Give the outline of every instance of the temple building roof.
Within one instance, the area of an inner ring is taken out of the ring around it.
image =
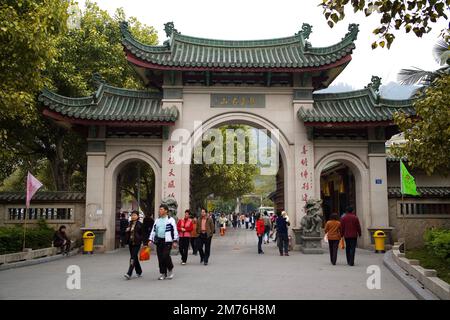
[[[178,111],[176,107],[168,108],[162,108],[162,94],[153,92],[125,89],[111,86],[104,83],[100,83],[97,91],[91,95],[86,97],[72,98],[59,95],[46,89],[40,94],[39,99],[46,107],[44,114],[57,120],[65,120],[72,123],[87,124],[94,122],[99,123],[120,123],[129,122],[135,124],[140,123],[169,124],[175,122],[178,118]]]
[[[375,80],[375,84],[370,84],[364,89],[347,92],[337,93],[329,93],[323,94],[319,93],[313,94],[313,108],[309,109],[303,108],[299,108],[297,116],[307,125],[319,125],[322,123],[343,123],[392,122],[394,113],[400,111],[404,112],[410,115],[415,115],[415,111],[412,99],[402,100],[393,100],[380,97],[378,90],[380,84],[377,76]]]
[[[442,197],[446,198],[450,198],[450,187],[435,186],[421,187],[420,186],[416,188],[420,195],[419,197],[438,198]],[[401,187],[388,187],[388,196],[391,198],[398,198],[402,197],[401,191]],[[404,197],[415,197],[408,195],[404,195]]]
[[[38,191],[33,197],[33,202],[43,202],[47,201],[52,202],[63,202],[80,201],[84,201],[87,195],[83,192],[54,191]],[[22,192],[0,192],[0,203],[23,203],[26,199],[26,191]]]
[[[165,28],[166,34],[170,39],[162,45],[147,45],[140,42],[131,35],[126,22],[122,22],[121,26],[122,38],[122,43],[127,54],[127,59],[135,65],[146,68],[164,70],[221,70],[256,71],[261,72],[268,71],[295,72],[321,70],[329,69],[350,62],[351,54],[355,46],[354,42],[357,37],[359,27],[355,24],[350,24],[348,33],[336,44],[326,47],[314,47],[307,41],[313,27],[304,23],[301,31],[292,36],[283,38],[263,40],[219,40],[194,37],[181,34],[174,28],[173,23],[166,23]]]

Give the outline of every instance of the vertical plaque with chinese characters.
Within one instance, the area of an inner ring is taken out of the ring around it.
[[[211,94],[211,107],[216,108],[265,108],[265,94]]]

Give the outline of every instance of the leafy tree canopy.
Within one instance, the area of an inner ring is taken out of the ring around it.
[[[395,0],[323,0],[321,4],[325,17],[328,21],[328,25],[332,27],[337,23],[344,19],[346,7],[352,7],[354,12],[363,12],[367,16],[374,14],[380,16],[380,21],[379,26],[372,32],[380,38],[372,43],[372,48],[376,48],[377,46],[390,48],[395,38],[392,30],[403,30],[407,33],[412,31],[418,38],[432,30],[432,24],[437,22],[441,18],[448,19],[447,13],[450,8],[450,0],[415,0],[409,1]],[[450,34],[448,29],[442,31],[442,36],[448,41]]]

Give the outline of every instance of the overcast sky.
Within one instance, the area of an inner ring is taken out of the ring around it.
[[[378,48],[372,51],[371,44],[377,38],[371,31],[377,27],[379,16],[365,17],[363,13],[353,14],[352,10],[347,9],[345,20],[338,23],[334,28],[330,29],[322,13],[322,9],[316,5],[322,0],[280,0],[276,1],[262,0],[156,0],[97,0],[98,5],[112,14],[119,7],[123,7],[127,16],[135,16],[143,23],[157,28],[160,44],[166,39],[163,24],[172,20],[177,30],[183,34],[199,37],[233,40],[252,40],[291,36],[300,30],[303,22],[310,23],[314,28],[309,40],[313,46],[329,46],[339,41],[346,34],[349,23],[358,23],[360,30],[351,62],[333,84],[345,83],[359,89],[369,83],[372,75],[381,76],[383,85],[396,80],[398,71],[402,68],[415,67],[430,70],[438,68],[432,56],[432,48],[438,38],[441,29],[445,28],[447,22],[442,19],[433,26],[433,31],[419,39],[413,33],[395,32],[396,38],[390,50]],[[80,8],[84,8],[85,0],[79,0]]]

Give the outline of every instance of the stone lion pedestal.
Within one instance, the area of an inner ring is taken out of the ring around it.
[[[322,227],[322,211],[321,206],[323,200],[311,199],[306,202],[305,208],[306,214],[301,220],[301,224],[300,229],[293,230],[296,234],[296,246],[298,240],[298,246],[301,252],[305,254],[322,254],[325,252],[322,248],[321,225]]]

